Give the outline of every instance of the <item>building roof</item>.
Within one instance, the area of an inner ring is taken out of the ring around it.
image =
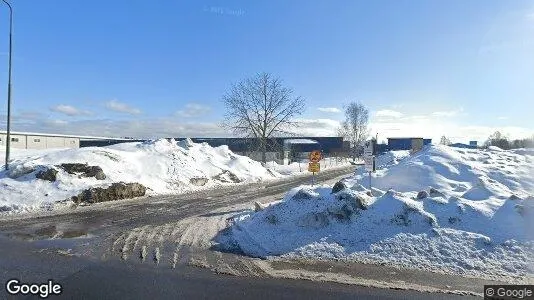
[[[71,138],[75,138],[91,140],[130,140],[128,139],[123,138],[101,137],[93,136],[71,135],[60,134],[50,133],[45,133],[27,132],[11,131],[12,136],[13,135],[22,135],[41,136],[60,137]],[[4,130],[0,130],[0,134],[7,134],[7,131]]]

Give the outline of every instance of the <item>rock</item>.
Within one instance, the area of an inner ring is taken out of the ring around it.
[[[138,183],[127,183],[121,182],[119,183],[114,183],[110,186],[106,188],[99,188],[101,187],[87,189],[78,195],[71,198],[75,203],[94,203],[110,201],[133,198],[137,197],[144,196],[146,192],[146,187]]]
[[[103,180],[107,177],[106,176],[101,167],[97,166],[89,166],[88,164],[74,163],[65,163],[58,166],[67,172],[67,173],[72,174],[82,174],[79,176],[84,177],[93,177],[97,179],[98,180]]]
[[[419,201],[420,200],[427,198],[429,196],[428,192],[424,191],[420,191],[417,195],[416,197]]]
[[[57,178],[57,175],[58,171],[52,168],[47,168],[46,170],[42,170],[36,173],[35,177],[42,180],[46,180],[51,182],[55,182]]]
[[[242,182],[242,180],[234,174],[228,170],[224,170],[223,172],[213,177],[212,178],[212,179],[227,183],[238,183]]]
[[[15,179],[33,172],[36,170],[36,167],[32,166],[16,165],[15,167],[11,167],[8,171],[7,176],[13,179]]]
[[[332,208],[328,209],[329,214],[330,214],[335,217],[338,221],[349,221],[351,216],[354,212],[353,207],[349,206],[348,204],[344,204],[344,205],[340,207]]]
[[[357,194],[353,192],[346,191],[342,191],[336,195],[336,199],[340,201],[344,201],[350,207],[354,210],[360,209],[365,210],[368,208],[368,202],[369,204],[368,198],[361,194]]]
[[[292,199],[301,200],[310,200],[318,197],[318,194],[306,189],[300,189],[292,198]]]
[[[342,190],[347,188],[346,184],[344,182],[340,181],[339,181],[334,184],[334,185],[331,192],[333,194],[338,192]]]
[[[208,182],[208,178],[196,177],[197,178],[192,178],[189,180],[191,184],[195,185],[196,186],[203,186]]]
[[[268,205],[261,204],[263,203],[255,202],[254,205],[254,211],[257,212],[264,210],[267,206]]]
[[[439,191],[436,189],[432,187],[431,187],[429,191],[430,198],[431,197],[441,197],[445,198],[444,194]]]
[[[514,194],[512,194],[509,198],[509,200],[514,200],[514,201],[518,200],[522,200],[521,198]]]

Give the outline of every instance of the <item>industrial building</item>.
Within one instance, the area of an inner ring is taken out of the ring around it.
[[[280,164],[285,164],[302,159],[307,158],[307,154],[314,150],[319,150],[326,155],[339,155],[345,151],[347,151],[344,147],[343,137],[277,137],[266,139],[266,147],[267,151],[266,156],[266,161],[274,161]],[[261,152],[258,151],[257,139],[251,138],[190,138],[194,143],[206,143],[213,147],[227,145],[231,151],[237,154],[247,156],[257,161],[261,161]],[[80,141],[80,147],[101,146],[106,146],[124,142],[124,140],[116,139],[97,139],[89,140],[85,139]],[[173,139],[178,140],[186,139],[183,137],[172,137]],[[140,141],[144,140],[128,140],[125,142]]]
[[[376,151],[378,154],[383,153],[388,151],[403,150],[419,151],[426,145],[431,144],[432,139],[427,139],[419,137],[397,137],[393,138],[388,138],[388,144],[376,144]]]
[[[70,148],[79,148],[81,143],[85,141],[106,140],[111,140],[110,138],[102,137],[81,136],[56,134],[25,132],[14,132],[12,131],[10,135],[11,142],[10,147],[17,149],[37,149]],[[7,131],[0,131],[0,147],[5,147],[7,143]],[[123,139],[113,139],[115,140],[124,142],[129,140]]]

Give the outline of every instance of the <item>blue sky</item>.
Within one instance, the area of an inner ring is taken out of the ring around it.
[[[161,136],[211,136],[230,135],[219,126],[224,116],[221,96],[232,83],[261,72],[269,72],[282,78],[296,93],[307,99],[307,109],[299,119],[304,124],[300,132],[307,135],[333,135],[343,115],[339,112],[348,101],[360,101],[371,110],[371,130],[381,136],[449,136],[453,140],[485,139],[493,130],[500,130],[515,138],[534,134],[534,83],[534,4],[530,1],[449,0],[445,1],[402,0],[396,1],[219,1],[55,0],[51,1],[11,0],[15,11],[13,72],[14,130],[97,135],[150,137]],[[0,97],[5,100],[7,75],[7,9],[2,5],[0,24]],[[0,105],[0,128],[5,127],[6,105]]]

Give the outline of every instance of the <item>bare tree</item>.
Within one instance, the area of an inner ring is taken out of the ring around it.
[[[510,149],[510,144],[509,140],[506,135],[505,135],[498,131],[495,132],[489,136],[488,140],[485,142],[485,146],[496,146],[502,149]]]
[[[244,80],[236,84],[232,85],[231,89],[222,97],[226,108],[226,120],[224,125],[232,130],[235,134],[250,138],[256,141],[256,145],[262,156],[262,162],[266,163],[266,155],[269,138],[283,134],[291,134],[290,130],[298,124],[294,120],[295,116],[302,114],[304,107],[304,99],[300,97],[294,97],[292,89],[285,87],[281,79],[274,77],[268,73],[260,73],[253,77]]]
[[[445,136],[442,136],[440,142],[440,144],[445,145],[450,145],[451,143],[449,139]]]
[[[351,149],[353,160],[356,156],[356,153],[363,144],[363,143],[367,138],[369,134],[368,126],[369,114],[368,109],[362,104],[358,102],[352,102],[345,107],[345,121],[343,121],[339,130],[339,134],[343,136],[347,140],[350,142]]]

